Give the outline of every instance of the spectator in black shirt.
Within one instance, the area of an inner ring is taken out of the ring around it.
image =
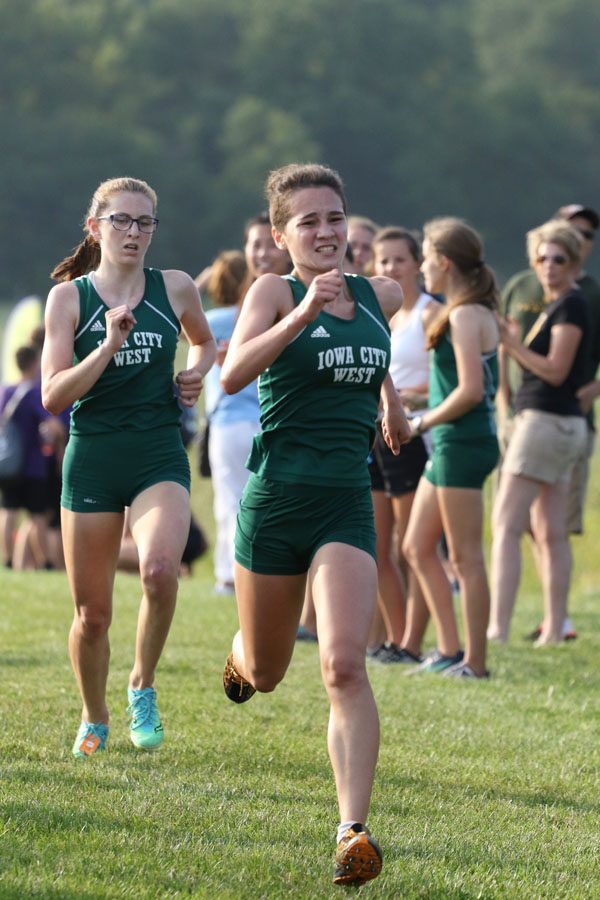
[[[515,398],[515,425],[504,460],[493,513],[492,586],[492,610],[489,637],[503,642],[507,640],[511,615],[518,587],[520,571],[520,539],[530,522],[539,558],[544,598],[544,620],[537,646],[562,641],[562,625],[566,617],[572,564],[567,525],[567,504],[571,471],[587,440],[587,427],[577,393],[587,379],[588,340],[590,325],[588,304],[575,282],[581,259],[581,236],[567,221],[552,220],[528,233],[527,243],[530,262],[544,290],[544,308],[522,343],[512,321],[499,318],[503,350],[523,368],[523,382]]]

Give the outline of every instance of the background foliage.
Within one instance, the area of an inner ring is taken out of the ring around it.
[[[378,220],[417,227],[434,214],[465,215],[488,239],[488,257],[502,277],[524,264],[523,233],[566,202],[597,204],[597,150],[600,143],[600,61],[596,39],[600,29],[600,6],[588,0],[548,0],[542,5],[513,0],[307,0],[109,0],[0,0],[0,296],[9,301],[28,293],[47,293],[49,269],[77,242],[88,199],[101,179],[129,173],[149,180],[159,193],[161,225],[149,261],[158,266],[181,267],[196,275],[221,247],[239,245],[244,219],[263,205],[261,188],[268,169],[292,160],[319,160],[338,168],[346,181],[351,209]]]

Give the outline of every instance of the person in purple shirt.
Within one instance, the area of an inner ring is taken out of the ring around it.
[[[48,466],[48,458],[43,454],[40,425],[53,417],[42,406],[39,372],[40,368],[39,350],[29,345],[18,349],[15,356],[21,379],[17,384],[2,387],[0,397],[0,411],[4,409],[21,384],[30,385],[16,408],[12,417],[22,436],[25,452],[23,471],[15,481],[5,485],[2,490],[3,495],[1,521],[1,532],[4,567],[12,568],[15,555],[15,568],[19,567],[14,538],[19,510],[25,510],[31,519],[31,544],[36,568],[45,568],[48,560],[46,514],[46,489]]]

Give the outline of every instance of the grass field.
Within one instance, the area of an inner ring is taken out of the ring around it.
[[[211,562],[207,556],[181,585],[178,611],[156,682],[168,740],[156,754],[140,755],[128,742],[125,708],[139,594],[137,577],[119,575],[116,589],[109,696],[112,718],[108,753],[81,764],[70,753],[81,709],[65,649],[71,604],[63,573],[5,573],[2,577],[0,629],[1,665],[0,898],[302,898],[339,897],[344,890],[330,885],[337,820],[335,796],[325,745],[327,711],[314,645],[299,645],[286,680],[273,695],[258,696],[241,708],[226,701],[221,686],[222,667],[236,623],[233,601],[213,595]],[[599,849],[600,639],[598,535],[600,531],[599,474],[594,472],[586,536],[576,542],[577,558],[572,608],[580,639],[555,649],[535,650],[520,638],[539,618],[539,593],[528,563],[509,647],[492,649],[490,683],[453,683],[435,676],[408,679],[397,667],[370,667],[382,721],[382,746],[369,824],[385,850],[381,878],[360,889],[361,894],[384,898],[600,897]],[[195,484],[194,507],[210,531],[209,488],[205,482]]]
[[[64,573],[3,573],[0,578],[0,898],[242,898],[322,898],[343,896],[331,883],[338,810],[325,745],[327,702],[320,682],[316,646],[299,644],[287,678],[277,691],[239,707],[227,702],[221,687],[222,665],[237,623],[233,601],[214,595],[211,561],[207,555],[181,584],[178,611],[156,680],[167,739],[157,754],[139,754],[128,741],[125,707],[139,596],[138,578],[119,574],[115,594],[109,698],[112,715],[108,753],[81,764],[70,753],[80,714],[80,705],[65,646],[72,611]],[[540,594],[528,553],[509,646],[490,650],[490,683],[456,683],[433,676],[407,679],[399,668],[370,666],[382,724],[382,744],[369,824],[384,849],[384,870],[376,881],[360,889],[361,895],[383,898],[600,898],[600,607],[600,464],[595,461],[588,506],[587,535],[574,541],[576,560],[571,609],[580,638],[572,644],[537,651],[521,639],[540,619]],[[196,480],[192,502],[199,519],[212,535],[209,483]]]

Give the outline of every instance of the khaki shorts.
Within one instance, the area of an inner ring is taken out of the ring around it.
[[[573,468],[586,452],[588,439],[588,428],[586,420],[580,416],[563,416],[532,409],[526,409],[516,414],[514,421],[514,429],[502,465],[502,471],[550,484],[571,480]]]

